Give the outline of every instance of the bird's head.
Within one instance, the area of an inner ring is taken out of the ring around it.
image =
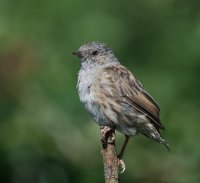
[[[104,43],[96,42],[92,42],[85,44],[81,46],[78,50],[72,53],[80,58],[82,63],[86,62],[96,62],[96,64],[104,64],[106,63],[115,61],[116,59],[113,54],[112,50]]]

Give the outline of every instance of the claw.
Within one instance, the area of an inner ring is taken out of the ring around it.
[[[126,166],[123,160],[122,159],[118,159],[118,164],[120,168],[121,166],[122,170],[120,173],[122,173],[126,170]]]
[[[111,128],[107,126],[101,126],[100,129],[101,133],[103,138],[106,138],[107,133],[111,131]]]
[[[107,139],[108,133],[110,133],[112,130],[113,129],[108,126],[101,126],[100,129],[101,136],[101,140],[105,145],[107,143]]]

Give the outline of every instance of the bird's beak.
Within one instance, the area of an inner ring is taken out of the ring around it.
[[[79,51],[75,51],[71,54],[78,56],[78,57],[82,57],[82,53]]]

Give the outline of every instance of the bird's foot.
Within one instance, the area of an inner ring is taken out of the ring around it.
[[[108,126],[101,126],[100,128],[101,138],[105,138],[104,139],[107,137],[107,133],[111,131],[112,129]]]
[[[126,166],[123,160],[122,159],[118,159],[118,165],[122,170],[119,172],[122,173],[126,170]]]
[[[107,144],[107,143],[111,143],[114,142],[116,137],[115,136],[115,132],[114,134],[113,128],[112,128],[108,126],[101,126],[100,129],[101,136],[101,140],[104,146],[108,145]],[[112,135],[109,134],[112,133]]]

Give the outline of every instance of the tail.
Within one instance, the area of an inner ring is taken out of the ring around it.
[[[164,145],[169,152],[170,152],[170,148],[169,145],[166,140],[161,137],[159,132],[157,130],[153,130],[149,133],[145,133],[143,132],[142,134],[149,138],[150,138],[158,142],[159,143]]]
[[[158,141],[165,146],[170,153],[170,149],[169,145],[166,140],[165,140],[161,138],[161,141]]]
[[[161,137],[159,132],[155,131],[154,132],[150,137],[154,140],[160,143],[161,144],[163,144],[170,153],[170,151],[169,145],[166,140]]]
[[[163,144],[170,153],[170,149],[169,145],[166,140],[161,137],[160,132],[156,130],[156,131],[153,132],[153,134],[151,134],[151,138],[154,138],[152,139],[160,143],[161,144]]]

